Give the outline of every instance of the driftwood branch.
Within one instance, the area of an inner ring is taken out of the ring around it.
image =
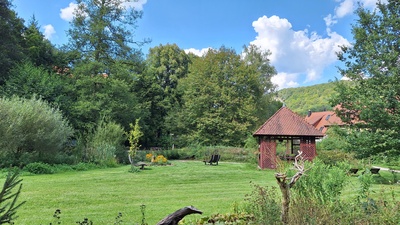
[[[290,193],[290,188],[292,188],[295,183],[303,176],[306,171],[304,163],[304,159],[300,150],[299,153],[295,158],[294,167],[297,171],[295,175],[291,178],[287,178],[287,177],[286,173],[277,173],[276,172],[275,177],[280,188],[282,195],[282,208],[281,219],[283,224],[288,224],[289,220],[289,215]]]
[[[171,214],[166,217],[157,223],[157,225],[177,225],[180,220],[187,215],[192,214],[202,214],[202,211],[201,211],[197,209],[193,206],[188,206],[183,208],[182,208]]]

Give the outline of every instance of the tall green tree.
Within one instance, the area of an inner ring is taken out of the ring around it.
[[[165,120],[170,111],[181,104],[181,94],[178,90],[177,87],[181,79],[187,76],[190,62],[188,55],[175,44],[168,44],[166,45],[160,45],[150,49],[146,62],[146,69],[144,73],[140,74],[135,83],[135,89],[140,97],[141,104],[149,110],[149,113],[147,117],[143,119],[146,126],[145,132],[147,137],[144,141],[154,146],[164,145],[166,140],[169,140],[170,131]]]
[[[338,54],[340,60],[344,62],[345,68],[340,69],[341,74],[352,80],[351,82],[338,83],[337,89],[338,93],[332,101],[333,105],[340,104],[341,108],[338,112],[342,119],[352,124],[351,131],[348,136],[351,150],[355,151],[359,157],[366,157],[382,153],[389,155],[399,155],[400,151],[400,41],[400,2],[396,0],[389,0],[385,3],[378,1],[375,11],[369,11],[360,4],[356,11],[358,19],[352,29],[355,42],[350,46],[342,46],[342,52]]]
[[[63,75],[51,72],[41,67],[36,67],[30,62],[26,62],[14,67],[10,72],[10,76],[6,81],[4,85],[0,87],[0,95],[9,97],[16,96],[28,99],[34,96],[38,96],[52,106],[59,108],[66,117],[70,120],[70,111],[73,101],[75,101],[75,92],[71,78]]]
[[[271,55],[271,52],[262,50],[260,47],[251,44],[251,45],[243,47],[244,62],[250,66],[254,68],[255,72],[258,73],[259,78],[258,81],[262,88],[263,94],[260,93],[256,94],[260,97],[255,98],[257,106],[256,116],[258,119],[256,126],[258,126],[271,116],[281,107],[281,103],[274,100],[276,87],[271,80],[272,76],[276,75],[277,73],[276,69],[270,64],[269,56]]]
[[[20,62],[24,59],[23,48],[23,44],[24,40],[22,35],[25,29],[24,23],[23,19],[19,18],[14,10],[12,10],[13,5],[11,0],[0,0],[0,64],[0,85],[4,83],[8,76],[8,73],[13,66]]]
[[[76,98],[70,110],[71,116],[71,122],[76,129],[81,133],[87,132],[95,128],[98,121],[100,121],[101,116],[107,116],[112,120],[124,127],[127,131],[129,128],[129,123],[134,120],[142,116],[142,109],[141,109],[135,94],[131,91],[129,84],[123,80],[101,75],[92,76],[78,75],[74,85],[76,89]]]
[[[139,46],[145,42],[134,40],[134,32],[137,26],[137,20],[142,17],[142,12],[126,6],[131,0],[77,0],[78,6],[74,13],[74,18],[71,23],[71,27],[68,31],[70,48],[80,53],[83,60],[99,62],[105,65],[111,65],[116,60],[125,60],[137,57],[132,45]]]
[[[222,47],[217,50],[209,50],[207,54],[194,60],[190,67],[188,76],[180,81],[179,87],[183,92],[183,105],[175,115],[173,115],[176,126],[174,132],[180,140],[186,140],[186,144],[193,142],[197,142],[209,145],[217,145],[217,144],[238,146],[243,144],[248,134],[258,121],[257,114],[259,99],[266,93],[265,88],[260,71],[256,63],[252,64],[245,60],[232,49]]]
[[[55,49],[52,45],[49,40],[45,39],[44,35],[39,30],[38,22],[33,15],[29,22],[28,26],[24,32],[24,40],[25,38],[24,47],[25,51],[28,58],[35,66],[41,66],[50,70],[54,69],[51,67],[55,66]]]

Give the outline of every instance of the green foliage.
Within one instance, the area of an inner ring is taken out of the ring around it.
[[[317,155],[318,160],[320,160],[325,164],[331,166],[339,166],[343,163],[345,162],[354,164],[356,161],[354,158],[354,154],[338,150],[322,150],[318,151],[318,157]],[[357,165],[352,165],[355,166]],[[357,168],[359,167],[354,167]]]
[[[18,65],[11,70],[9,79],[7,79],[5,84],[0,89],[0,93],[9,97],[16,96],[29,99],[36,95],[48,103],[52,106],[60,108],[60,109],[65,116],[69,116],[69,110],[71,107],[74,96],[72,89],[70,78],[57,74],[49,73],[48,71],[40,67],[35,67],[31,62],[26,62]]]
[[[1,32],[0,47],[0,86],[7,79],[9,70],[15,65],[19,63],[24,58],[22,44],[23,46],[23,35],[21,35],[24,30],[24,20],[18,17],[16,11],[12,10],[13,6],[11,0],[0,0],[0,28]]]
[[[85,154],[85,158],[90,162],[102,164],[115,164],[115,160],[116,152],[118,148],[122,148],[122,145],[125,139],[125,133],[122,127],[118,124],[114,122],[110,121],[104,116],[98,123],[97,127],[92,134],[89,134],[89,139],[86,145]]]
[[[282,89],[277,92],[277,97],[285,103],[288,108],[295,112],[305,116],[309,110],[316,112],[317,111],[332,110],[332,106],[329,101],[334,94],[336,94],[335,85],[334,81],[329,83],[321,84],[311,86],[303,87]]]
[[[314,200],[322,204],[328,204],[334,202],[338,200],[343,190],[348,179],[347,172],[347,168],[342,168],[338,166],[330,166],[325,164],[318,160],[314,160],[314,162],[311,169],[307,171],[307,176],[303,176],[300,180],[299,179],[293,187],[293,194],[297,196],[294,198],[301,198],[310,200]]]
[[[24,32],[24,37],[25,41],[24,46],[27,56],[30,62],[31,62],[36,66],[42,66],[51,71],[55,65],[56,52],[50,41],[41,33],[38,23],[34,15],[30,20],[28,26]]]
[[[252,184],[253,188],[252,192],[246,195],[245,202],[245,206],[244,211],[254,216],[255,224],[263,225],[272,224],[281,224],[280,218],[281,212],[281,204],[280,199],[278,195],[278,191],[276,187],[263,187],[259,185]]]
[[[31,173],[36,174],[53,174],[54,172],[53,168],[49,164],[37,162],[35,163],[30,163],[24,167],[24,171],[25,170]]]
[[[169,143],[165,145],[165,140],[170,138],[170,130],[176,126],[167,118],[169,114],[182,104],[182,91],[177,89],[181,79],[187,76],[190,62],[188,55],[175,44],[168,44],[154,47],[150,49],[146,61],[146,68],[144,72],[137,77],[140,78],[134,81],[134,86],[142,105],[147,108],[149,113],[141,118],[145,125],[143,127],[144,136],[142,142],[145,147],[162,146],[170,146]]]
[[[128,172],[133,173],[138,173],[142,171],[141,169],[140,171],[140,168],[136,166],[132,165],[131,166]]]
[[[3,161],[1,166],[18,165],[22,165],[21,158],[28,156],[30,162],[40,161],[50,163],[54,160],[55,156],[63,150],[67,141],[72,136],[73,131],[64,118],[59,110],[52,108],[45,102],[35,97],[28,99],[14,97],[10,99],[4,98],[0,98],[0,116],[2,120],[0,124],[0,154],[0,158],[6,158],[10,161]]]
[[[332,100],[332,104],[342,104],[338,114],[344,121],[355,123],[352,128],[349,138],[352,150],[356,151],[358,157],[363,158],[381,153],[389,155],[400,155],[400,132],[398,124],[400,120],[400,104],[399,100],[400,92],[400,69],[398,65],[398,60],[400,56],[399,40],[398,36],[400,29],[400,6],[397,0],[389,0],[384,2],[378,2],[376,10],[370,11],[360,5],[356,11],[358,18],[352,29],[355,42],[350,46],[342,46],[342,51],[338,55],[339,59],[344,63],[345,67],[340,69],[340,73],[350,79],[352,83],[339,83],[336,87],[337,93]]]
[[[259,146],[258,142],[257,138],[256,138],[251,134],[250,133],[245,141],[244,147],[250,149],[257,150],[258,148],[258,144]]]
[[[123,59],[127,61],[135,55],[135,51],[132,48],[132,44],[141,45],[140,41],[134,40],[134,29],[126,29],[126,27],[137,28],[137,20],[141,18],[142,13],[130,7],[125,7],[124,4],[130,2],[127,0],[104,0],[100,2],[91,0],[77,0],[78,7],[74,10],[74,17],[70,25],[71,28],[68,30],[69,42],[69,47],[74,50],[79,52],[84,61],[94,60],[95,62],[99,62],[105,65],[112,65],[113,62],[119,59]]]
[[[330,126],[326,133],[326,135],[321,141],[317,143],[317,147],[318,149],[327,150],[336,150],[347,151],[351,151],[349,140],[348,141],[349,132],[348,128],[344,127],[340,127],[335,125],[334,126]]]
[[[103,115],[108,116],[112,120],[121,125],[125,129],[129,129],[129,123],[135,119],[140,117],[141,111],[136,97],[134,93],[132,93],[128,83],[124,80],[117,79],[112,77],[103,77],[101,74],[92,76],[89,74],[80,74],[75,83],[76,93],[77,98],[70,110],[71,118],[71,122],[78,131],[82,134],[89,131],[94,128]]]
[[[225,214],[214,214],[210,216],[205,216],[200,219],[196,221],[196,225],[215,225],[213,224],[221,225],[225,224],[242,225],[249,225],[254,224],[252,225],[258,224],[260,224],[253,221],[254,219],[252,214],[240,213],[229,213]],[[192,222],[188,223],[187,224],[183,218],[183,221],[178,224],[186,225],[194,224]]]
[[[130,127],[131,129],[127,135],[128,136],[128,140],[130,145],[128,153],[131,164],[133,164],[133,159],[136,155],[137,152],[140,147],[139,143],[140,139],[143,135],[143,133],[139,124],[140,119],[138,119],[135,121],[135,125],[134,126],[131,122]]]
[[[267,83],[269,78],[265,76],[258,69],[257,64],[250,64],[244,60],[231,49],[222,47],[218,50],[210,50],[202,57],[194,58],[189,70],[189,74],[181,80],[178,87],[183,93],[183,104],[180,109],[178,106],[175,111],[170,116],[172,122],[175,126],[173,132],[177,138],[177,142],[187,145],[194,142],[198,142],[205,145],[215,145],[242,146],[247,134],[254,129],[258,121],[257,114],[260,107],[259,100],[266,92],[264,84]]]
[[[0,224],[13,224],[13,220],[17,218],[16,214],[18,208],[26,202],[21,202],[17,204],[17,201],[22,189],[22,179],[19,179],[19,171],[15,169],[9,171],[5,181],[3,187],[0,192]],[[14,188],[18,186],[18,188],[15,192]]]

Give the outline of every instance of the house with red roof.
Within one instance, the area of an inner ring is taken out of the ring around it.
[[[336,125],[341,126],[345,125],[345,123],[338,117],[334,111],[329,111],[315,112],[309,111],[307,116],[303,119],[307,122],[313,126],[324,134],[326,134],[326,132],[330,126]]]

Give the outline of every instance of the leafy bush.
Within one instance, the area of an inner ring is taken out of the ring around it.
[[[73,131],[58,109],[51,108],[47,103],[35,97],[28,99],[24,99],[17,97],[13,97],[10,99],[0,98],[0,116],[1,120],[0,127],[0,166],[21,165],[25,165],[31,162],[42,161],[40,162],[53,163],[55,155],[63,150],[65,144],[72,135]]]
[[[252,214],[254,217],[255,224],[263,225],[272,224],[280,224],[281,205],[279,195],[278,197],[278,192],[276,187],[262,187],[253,183],[253,190],[250,194],[246,195],[245,199],[246,203],[244,209],[247,214]]]
[[[307,176],[303,176],[301,179],[296,182],[292,189],[295,191],[291,192],[298,198],[301,198],[309,200],[313,200],[320,204],[324,204],[331,203],[337,200],[342,192],[348,178],[347,174],[348,168],[341,168],[337,166],[332,166],[324,164],[321,160],[315,159],[312,168],[307,171]]]
[[[338,165],[342,162],[356,163],[357,160],[354,157],[352,153],[348,153],[343,151],[337,150],[325,150],[327,151],[322,150],[320,151],[318,151],[318,155],[317,158],[324,163],[324,164],[333,166]]]
[[[115,160],[117,149],[121,148],[122,145],[125,139],[124,138],[125,133],[122,127],[118,124],[114,122],[107,121],[107,118],[103,117],[99,122],[96,129],[92,132],[94,133],[88,135],[88,141],[84,147],[83,145],[85,156],[84,158],[88,161],[101,164],[104,163],[108,164]]]
[[[44,163],[36,162],[38,163],[31,163],[25,166],[24,169],[25,170],[31,173],[36,174],[52,174],[54,173],[54,169],[51,165]]]
[[[82,163],[82,162],[72,166],[73,169],[77,171],[87,171],[93,169],[99,168],[99,166],[93,163]]]

